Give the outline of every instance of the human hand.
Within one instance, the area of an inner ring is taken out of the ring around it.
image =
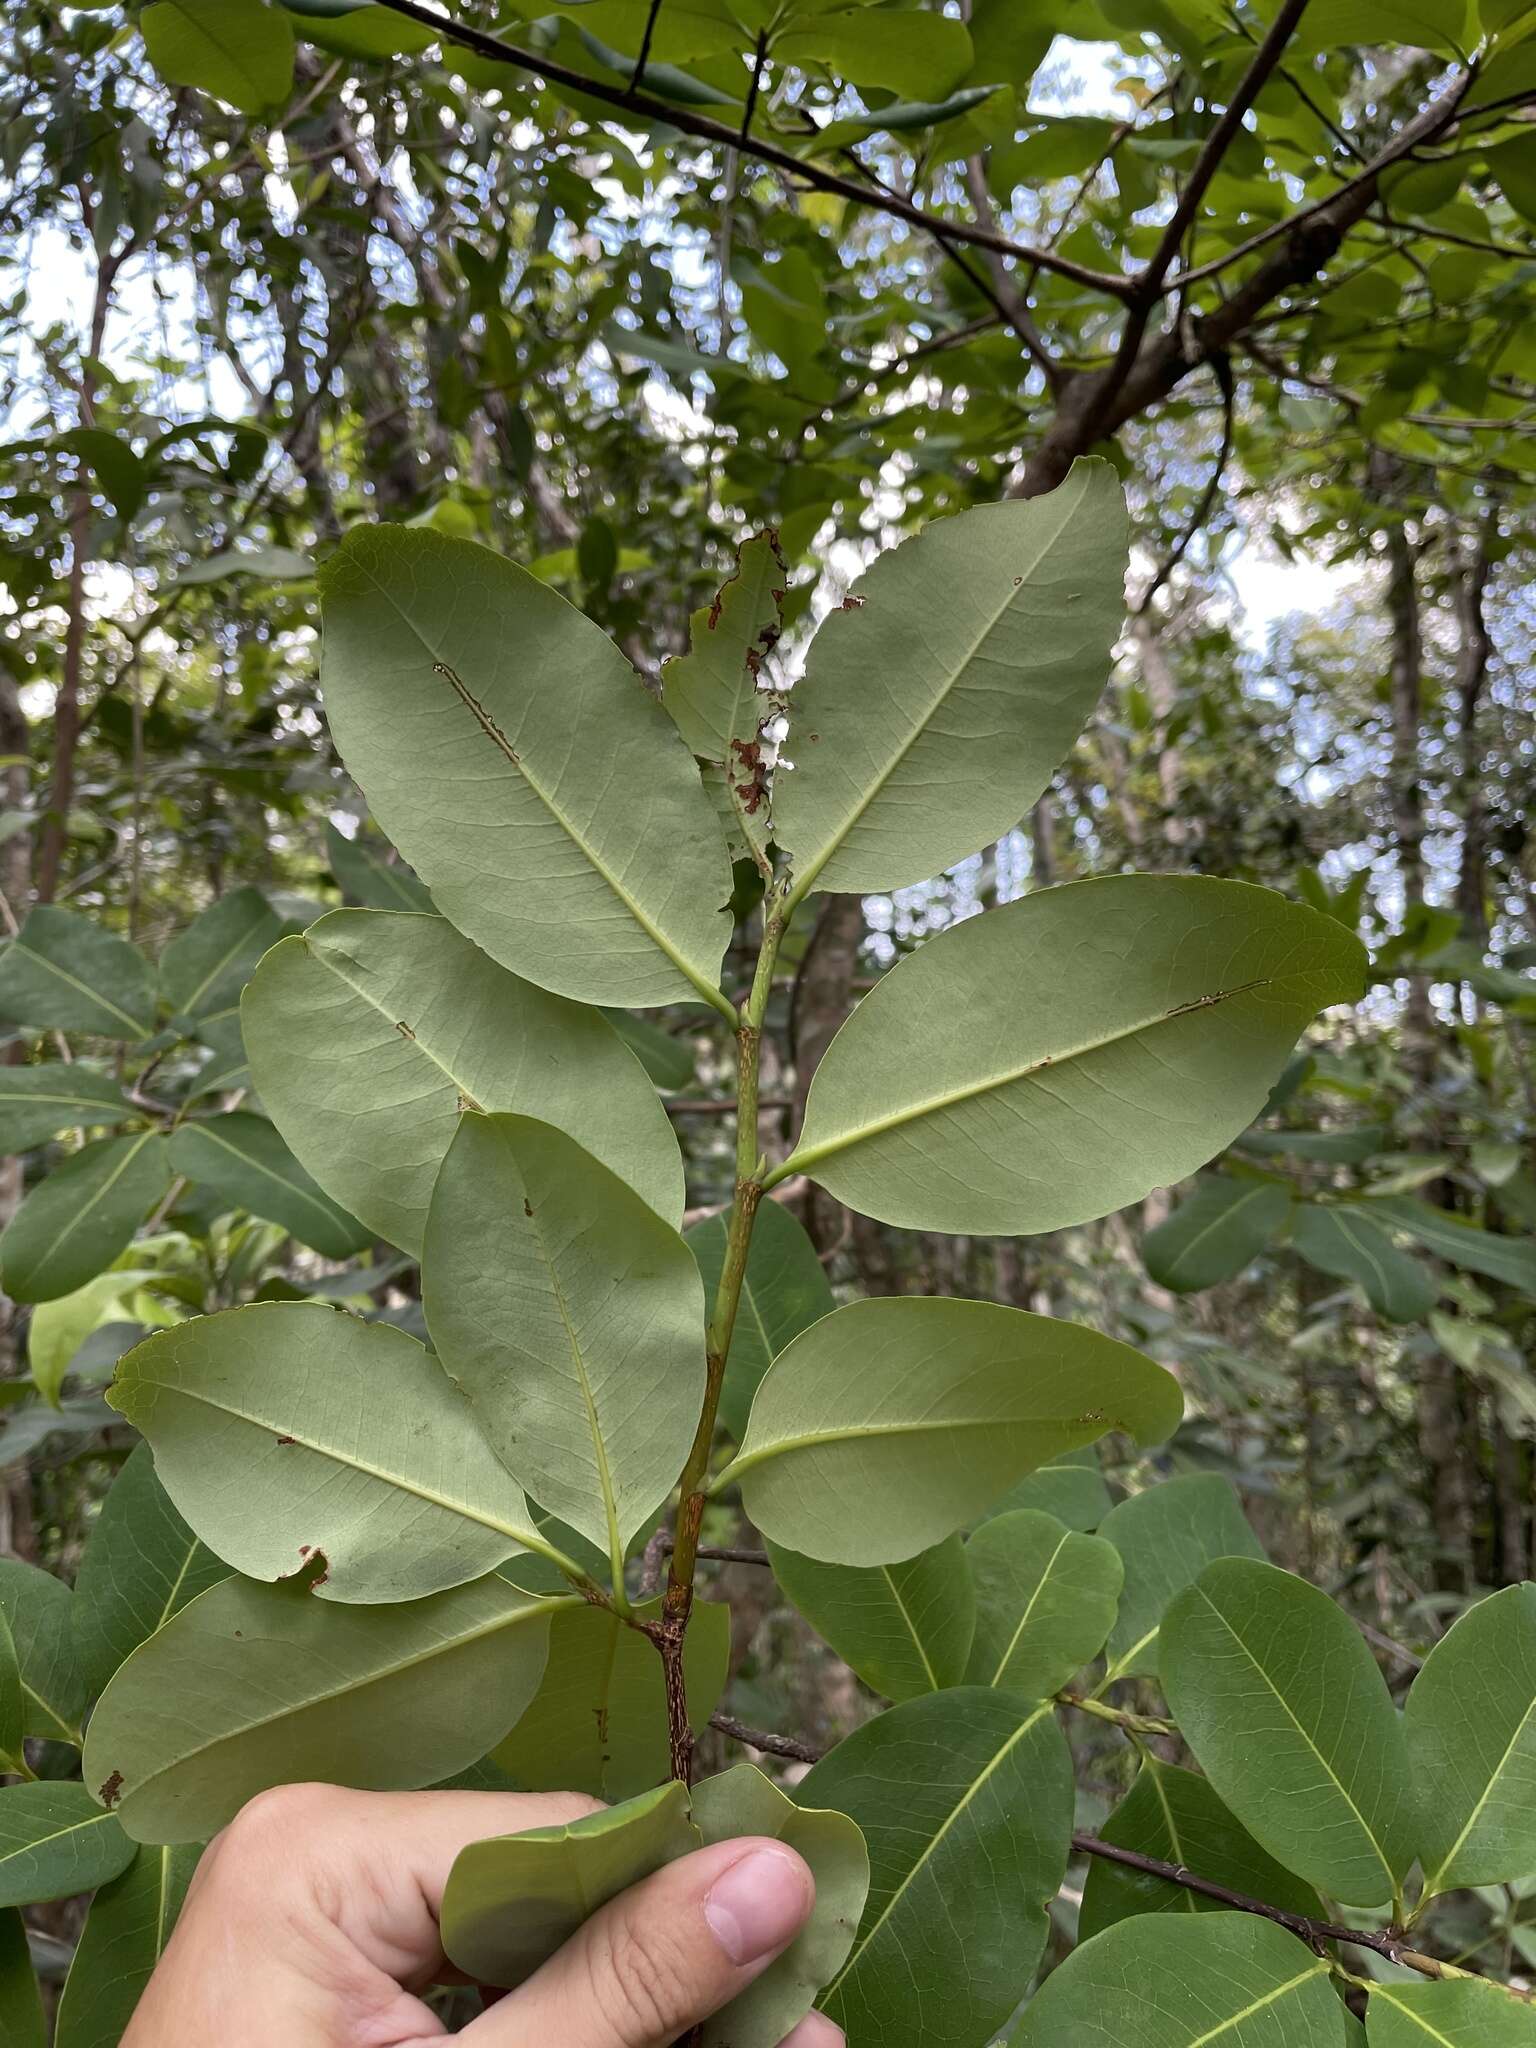
[[[437,1917],[450,1868],[460,1850],[479,1839],[569,1822],[597,1808],[581,1796],[448,1792],[376,1794],[300,1785],[262,1794],[210,1845],[197,1870],[180,1921],[121,2044],[126,2048],[408,2048],[442,2040],[446,2031],[417,1995],[446,1974]],[[667,1866],[599,1911],[553,1959],[457,2037],[477,2048],[665,2048],[741,1992],[791,1941],[810,1915],[815,1886],[804,1861],[780,1843],[746,1837],[709,1847]],[[814,2013],[795,2029],[782,2048],[842,2048],[841,2030]]]

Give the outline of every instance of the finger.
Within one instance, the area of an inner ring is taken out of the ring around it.
[[[779,1842],[745,1838],[701,1850],[666,1867],[601,1909],[529,1982],[464,2032],[462,2039],[480,2048],[654,2048],[669,2048],[679,2036],[737,1996],[780,1954],[808,1920],[814,1901],[814,1879],[801,1858]],[[836,2048],[836,2029],[828,2040],[812,2036],[795,2048]]]
[[[320,1785],[291,1785],[261,1795],[247,1806],[212,1847],[199,1879],[214,1882],[223,1864],[248,1890],[263,1870],[272,1886],[301,1887],[321,1913],[374,1968],[416,1989],[441,1975],[444,1963],[438,1925],[443,1892],[454,1861],[464,1847],[487,1838],[567,1823],[599,1810],[601,1803],[579,1794],[532,1795],[451,1791],[378,1794]]]
[[[781,2044],[779,2048],[844,2048],[845,2037],[841,2029],[823,2015],[813,2012],[804,2019]]]

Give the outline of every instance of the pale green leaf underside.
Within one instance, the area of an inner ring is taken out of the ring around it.
[[[421,529],[355,528],[321,575],[325,630],[321,687],[336,744],[383,830],[419,874],[443,915],[504,966],[542,986],[582,1001],[640,1006],[699,998],[725,1006],[717,990],[731,880],[718,824],[686,746],[605,633],[538,579],[480,546]]]
[[[1400,1983],[1373,1986],[1367,2006],[1366,2037],[1368,2048],[1529,2048],[1536,2039],[1536,2015],[1529,2004],[1516,1999],[1498,1983],[1475,1979],[1416,1984]]]
[[[279,1783],[318,1780],[372,1789],[412,1789],[449,1776],[484,1756],[531,1699],[544,1673],[550,1617],[562,1603],[529,1596],[495,1574],[426,1599],[373,1608],[340,1608],[319,1603],[300,1587],[268,1587],[232,1577],[195,1600],[128,1659],[106,1690],[92,1719],[85,1755],[86,1781],[113,1800],[130,1835],[147,1842],[205,1841],[253,1795]]]
[[[629,1540],[650,1521],[678,1478],[695,1434],[705,1391],[704,1300],[697,1265],[682,1238],[603,1164],[554,1126],[522,1116],[465,1114],[438,1178],[429,1215],[423,1264],[424,1304],[434,1343],[451,1378],[464,1390],[492,1448],[529,1493],[608,1554],[618,1579]]]
[[[683,1165],[665,1112],[639,1064],[605,1019],[498,967],[441,917],[351,909],[331,914],[268,954],[247,992],[241,1013],[256,1087],[289,1145],[320,1186],[390,1241],[416,1253],[421,1248],[432,1187],[465,1107],[534,1114],[561,1127],[627,1182],[670,1224],[681,1222]]]
[[[490,1449],[468,1404],[431,1353],[406,1333],[319,1305],[265,1302],[204,1317],[153,1335],[124,1358],[108,1398],[154,1446],[158,1474],[178,1509],[213,1551],[249,1577],[271,1581],[294,1577],[324,1561],[326,1575],[314,1588],[327,1600],[382,1602],[415,1598],[478,1577],[523,1548],[545,1552],[521,1491]]]
[[[1141,1354],[1096,1332],[995,1304],[938,1299],[878,1298],[852,1303],[810,1327],[781,1354],[758,1390],[742,1451],[716,1485],[740,1482],[747,1513],[773,1542],[825,1562],[867,1566],[898,1562],[930,1547],[977,1517],[1003,1489],[1051,1457],[1121,1427],[1144,1442],[1163,1441],[1177,1426],[1183,1407],[1176,1381]]]
[[[833,611],[820,627],[791,701],[790,753],[796,770],[777,779],[774,796],[775,835],[790,854],[796,890],[885,891],[934,876],[1018,824],[1072,745],[1107,679],[1111,648],[1123,619],[1126,531],[1123,491],[1110,464],[1092,460],[1077,463],[1065,483],[1046,497],[979,507],[938,522],[877,560],[855,587],[853,608]]]
[[[1062,1228],[1104,1215],[1184,1177],[1231,1142],[1255,1117],[1302,1028],[1322,1006],[1355,998],[1363,984],[1364,951],[1333,919],[1246,884],[1204,879],[1122,875],[1041,891],[947,929],[886,975],[838,1033],[816,1073],[796,1152],[772,1178],[804,1170],[839,1199],[884,1222],[907,1227],[1017,1234]]]
[[[444,1947],[450,1959],[478,1982],[512,1989],[523,1982],[606,1902],[659,1868],[701,1846],[701,1835],[691,1820],[688,1788],[674,1781],[630,1801],[562,1827],[543,1828],[473,1844],[457,1857],[444,1892],[440,1917]]]
[[[1376,1906],[1390,1902],[1415,1858],[1419,1833],[1416,1792],[1400,1720],[1365,1641],[1327,1595],[1270,1565],[1245,1558],[1226,1558],[1212,1565],[1173,1603],[1162,1624],[1161,1668],[1165,1691],[1182,1734],[1223,1801],[1256,1839],[1285,1866],[1349,1905]]]

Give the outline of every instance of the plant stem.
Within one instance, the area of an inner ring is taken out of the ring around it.
[[[1063,1690],[1055,1696],[1059,1702],[1136,1734],[1173,1736],[1178,1732],[1172,1722],[1111,1706],[1098,1699]]]
[[[718,1409],[757,1210],[762,1197],[764,1166],[758,1143],[759,1074],[761,1035],[787,915],[785,885],[776,883],[765,898],[763,935],[752,986],[737,1019],[737,1154],[734,1196],[728,1219],[725,1258],[706,1334],[706,1391],[696,1434],[683,1474],[662,1617],[649,1629],[662,1657],[666,1679],[673,1777],[690,1782],[693,1739],[688,1717],[683,1657]]]

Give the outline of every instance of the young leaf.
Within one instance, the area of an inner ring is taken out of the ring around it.
[[[1466,1610],[1431,1652],[1410,1691],[1404,1715],[1409,1757],[1423,1797],[1419,1844],[1427,1895],[1457,1888],[1511,1882],[1536,1867],[1536,1681],[1536,1584],[1512,1586]]]
[[[379,1602],[412,1599],[480,1576],[523,1548],[547,1553],[520,1489],[494,1455],[465,1400],[432,1354],[405,1332],[316,1303],[260,1303],[199,1318],[149,1337],[123,1359],[108,1399],[154,1446],[157,1471],[178,1510],[217,1555],[250,1577],[275,1582],[324,1566],[313,1588],[328,1600]]]
[[[430,893],[405,861],[387,858],[392,850],[370,835],[348,838],[329,820],[326,827],[326,848],[333,875],[346,896],[367,907],[386,911],[432,913],[436,910]]]
[[[524,1116],[465,1114],[439,1174],[429,1214],[422,1266],[427,1324],[446,1371],[466,1394],[492,1448],[524,1488],[609,1555],[617,1582],[630,1540],[654,1515],[678,1479],[695,1434],[705,1392],[704,1301],[697,1268],[682,1238],[613,1173],[558,1129]]]
[[[1126,530],[1123,490],[1110,464],[1085,460],[1050,496],[978,507],[935,523],[875,561],[842,611],[833,611],[819,629],[793,697],[788,749],[796,769],[775,784],[775,835],[792,857],[795,890],[885,891],[929,878],[1011,830],[1028,811],[1073,743],[1107,680],[1112,645],[1123,621]]]
[[[372,1242],[372,1232],[323,1192],[290,1151],[268,1119],[239,1111],[182,1123],[168,1141],[172,1170],[208,1187],[233,1207],[283,1225],[297,1240],[331,1259],[346,1259]]]
[[[680,1153],[661,1104],[633,1055],[601,1017],[498,968],[443,919],[369,910],[332,913],[268,954],[246,993],[241,1012],[256,1087],[291,1148],[324,1189],[390,1241],[419,1254],[433,1184],[466,1105],[494,1112],[534,1113],[566,1131],[638,1192],[670,1224],[682,1221],[683,1177]]]
[[[154,1268],[116,1266],[88,1281],[82,1288],[35,1307],[27,1333],[27,1355],[33,1381],[44,1398],[58,1409],[62,1387],[79,1354],[102,1326],[116,1324],[142,1335],[141,1325],[127,1317],[126,1301],[159,1276]],[[107,1377],[126,1343],[111,1359],[101,1377]]]
[[[1066,2043],[1134,2044],[1134,2048],[1196,2048],[1219,2040],[1222,2048],[1343,2048],[1345,2010],[1330,1985],[1330,1965],[1276,1924],[1245,1913],[1216,1913],[1172,1921],[1162,1916],[1124,1920],[1076,1950],[1035,1995],[1013,2040],[1013,2048],[1060,2048]]]
[[[1099,1832],[1106,1842],[1191,1871],[1237,1892],[1293,1913],[1323,1918],[1323,1908],[1315,1890],[1270,1857],[1222,1804],[1207,1779],[1147,1755],[1131,1790]],[[1115,1923],[1142,1914],[1212,1913],[1221,1910],[1218,1902],[1148,1874],[1100,1858],[1090,1857],[1078,1922],[1078,1942],[1085,1942]]]
[[[132,1837],[147,1842],[205,1841],[258,1791],[309,1777],[371,1789],[411,1789],[440,1780],[485,1755],[534,1694],[545,1669],[549,1617],[559,1603],[526,1594],[495,1574],[442,1594],[389,1607],[340,1608],[315,1602],[301,1587],[268,1587],[229,1577],[179,1612],[125,1662],[105,1691],[91,1719],[84,1764],[87,1782],[114,1806]]]
[[[712,603],[691,616],[689,653],[666,662],[662,670],[663,701],[691,753],[707,766],[705,780],[717,799],[729,841],[764,848],[770,835],[759,729],[771,702],[759,685],[764,658],[777,644],[782,632],[784,591],[788,572],[775,532],[755,534],[738,549],[736,570]]]
[[[166,946],[159,963],[160,990],[171,1012],[192,1020],[229,1009],[238,999],[241,990],[263,953],[283,935],[284,922],[262,893],[253,887],[244,887],[221,897]]]
[[[558,1607],[552,1612],[549,1660],[539,1689],[492,1758],[519,1788],[530,1791],[580,1791],[615,1803],[650,1789],[667,1776],[670,1764],[664,1674],[653,1643],[610,1611],[581,1603]],[[685,1670],[690,1721],[696,1731],[703,1729],[725,1689],[730,1662],[730,1610],[724,1603],[696,1601],[686,1641]],[[660,1610],[653,1604],[637,1611],[644,1620]]]
[[[141,26],[147,52],[161,77],[173,85],[198,87],[211,93],[245,113],[254,114],[279,104],[292,88],[295,40],[289,16],[256,0],[155,0],[145,11]]]
[[[117,1125],[136,1113],[114,1080],[79,1061],[68,1063],[60,1061],[38,1066],[0,1066],[0,1154],[11,1155],[22,1153],[69,1129]]]
[[[0,1911],[0,2038],[8,2048],[47,2048],[47,2035],[40,1990],[31,1961],[25,1926],[17,1909],[10,1908]]]
[[[829,1646],[875,1691],[896,1702],[961,1684],[976,1622],[976,1595],[959,1535],[954,1535],[905,1562],[867,1568],[817,1562],[770,1543],[769,1553],[776,1579],[787,1597]]]
[[[1325,1594],[1265,1562],[1229,1557],[1213,1564],[1173,1603],[1162,1624],[1161,1665],[1164,1687],[1180,1730],[1223,1801],[1256,1839],[1285,1866],[1348,1905],[1377,1906],[1393,1899],[1415,1857],[1418,1831],[1417,1803],[1401,1723],[1371,1653],[1349,1619]]]
[[[886,1223],[926,1229],[1011,1234],[1050,1231],[1099,1217],[1185,1176],[1222,1149],[1252,1121],[1301,1029],[1321,1006],[1354,999],[1363,988],[1364,949],[1332,919],[1249,885],[1203,878],[1116,876],[1039,891],[941,932],[881,980],[839,1031],[816,1073],[797,1149],[769,1180],[804,1171],[842,1201]]]
[[[126,1041],[140,1041],[152,1031],[155,1011],[154,979],[148,963],[134,946],[80,914],[50,904],[33,908],[17,936],[0,952],[0,1019],[37,1031],[55,1029]]]
[[[1115,1619],[1122,1574],[1120,1554],[1100,1537],[1073,1533],[1047,1514],[1019,1511],[990,1519],[968,1540],[965,1553],[976,1588],[976,1631],[966,1675],[967,1683],[997,1687],[1037,1700],[1054,1694],[1102,1648]]]
[[[120,1824],[80,1783],[38,1781],[0,1788],[0,1908],[46,1902],[89,1891],[118,1875],[132,1859],[135,1848]]]
[[[1264,1550],[1247,1522],[1231,1483],[1215,1474],[1195,1474],[1161,1482],[1121,1502],[1100,1525],[1100,1535],[1116,1547],[1124,1564],[1124,1580],[1117,1621],[1108,1642],[1110,1680],[1158,1671],[1158,1629],[1171,1602],[1219,1557],[1264,1558]]]
[[[141,1443],[132,1452],[112,1485],[92,1527],[76,1581],[71,1608],[74,1642],[89,1695],[99,1694],[129,1654],[200,1594],[229,1576],[229,1568],[202,1543],[174,1507],[157,1476],[151,1447]]]
[[[706,1845],[744,1836],[777,1838],[796,1851],[810,1867],[816,1886],[815,1908],[805,1929],[750,1988],[704,2023],[699,2048],[778,2048],[811,2009],[819,1993],[838,1973],[850,1953],[869,1890],[870,1866],[867,1848],[858,1825],[843,1813],[797,1805],[751,1765],[738,1766],[697,1786],[692,1794],[693,1817]]]
[[[1365,2034],[1369,2048],[1530,2048],[1536,2037],[1536,2020],[1529,2006],[1498,1984],[1479,1977],[1437,1982],[1374,1984],[1369,1996]]]
[[[731,1342],[719,1411],[724,1426],[739,1443],[744,1435],[756,1390],[774,1357],[794,1338],[838,1305],[825,1269],[804,1229],[785,1205],[770,1200],[759,1205]],[[704,1282],[706,1302],[713,1303],[724,1264],[727,1236],[726,1217],[717,1214],[696,1224],[686,1235]]]
[[[1161,1442],[1176,1429],[1183,1410],[1177,1382],[1137,1351],[1088,1329],[987,1302],[892,1297],[857,1301],[820,1320],[781,1353],[758,1390],[740,1454],[714,1484],[741,1483],[747,1513],[772,1541],[821,1561],[858,1565],[901,1562],[973,1520],[996,1494],[1050,1457],[1121,1427],[1142,1442]]]
[[[420,875],[444,916],[504,966],[539,985],[579,1000],[638,1007],[701,998],[728,1012],[717,982],[730,922],[721,914],[732,887],[720,831],[695,767],[663,709],[640,688],[628,664],[604,632],[540,580],[478,545],[419,528],[354,528],[320,575],[325,629],[321,689],[337,746],[384,831]]]
[[[1111,1510],[1111,1497],[1094,1447],[1086,1446],[1052,1458],[1006,1492],[983,1516],[982,1523],[1001,1514],[1025,1509],[1048,1514],[1069,1528],[1084,1533],[1096,1530]]]
[[[455,1860],[443,1897],[440,1917],[443,1943],[448,1958],[478,1983],[515,1989],[560,1948],[600,1906],[656,1870],[701,1846],[701,1835],[691,1820],[688,1789],[675,1780],[625,1803],[574,1822],[471,1844]]]
[[[117,2048],[174,1927],[200,1853],[197,1848],[141,1847],[129,1867],[96,1895],[92,1903],[61,1995],[54,2048]]]
[[[170,1187],[172,1177],[165,1140],[153,1131],[97,1141],[72,1155],[28,1194],[0,1237],[0,1282],[15,1300],[36,1303],[55,1299],[73,1292],[112,1264],[130,1242],[136,1229]]]
[[[860,1728],[814,1767],[795,1792],[803,1806],[836,1808],[858,1822],[868,1846],[872,1876],[868,1901],[849,1960],[818,2003],[853,2041],[921,2042],[924,2048],[970,2048],[991,2038],[1023,1996],[1045,1944],[1048,1905],[1065,1876],[1073,1809],[1071,1759],[1051,1708],[987,1689],[961,1688],[907,1702]]]
[[[1290,1189],[1271,1181],[1236,1181],[1221,1175],[1202,1176],[1191,1196],[1143,1240],[1143,1257],[1152,1280],[1178,1294],[1200,1291],[1240,1274],[1276,1235],[1291,1209]]]
[[[0,1558],[0,1614],[4,1617],[18,1663],[23,1697],[23,1723],[25,1735],[80,1746],[80,1726],[90,1694],[74,1637],[73,1597],[67,1585],[50,1573],[18,1560]]]
[[[1360,1204],[1325,1206],[1301,1203],[1296,1211],[1291,1235],[1297,1251],[1307,1263],[1323,1273],[1356,1282],[1377,1311],[1393,1322],[1410,1322],[1422,1319],[1433,1306],[1439,1290],[1431,1274],[1419,1261],[1397,1249]]]

